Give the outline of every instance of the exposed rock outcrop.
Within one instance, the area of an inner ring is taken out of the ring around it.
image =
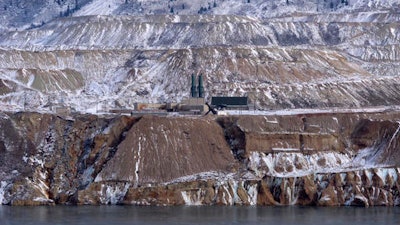
[[[168,117],[146,116],[141,117],[77,115],[67,119],[55,115],[32,113],[0,113],[0,199],[2,204],[20,205],[65,204],[120,204],[153,205],[313,205],[328,206],[351,205],[366,206],[383,205],[387,206],[400,205],[400,154],[398,145],[400,138],[400,115],[397,111],[376,113],[346,113],[261,116],[188,117]]]

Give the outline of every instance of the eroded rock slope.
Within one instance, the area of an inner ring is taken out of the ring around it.
[[[0,199],[2,204],[19,205],[64,204],[124,204],[147,205],[285,205],[295,204],[304,205],[400,205],[399,187],[400,165],[399,141],[400,137],[400,113],[391,111],[378,113],[350,113],[315,114],[310,113],[294,115],[200,117],[159,117],[155,116],[131,117],[124,116],[102,117],[87,115],[76,115],[68,119],[49,114],[27,113],[1,113],[0,128],[0,150],[1,154],[0,181]]]
[[[216,95],[239,96],[248,95],[259,109],[338,107],[357,107],[399,104],[399,27],[397,14],[390,10],[372,14],[354,12],[347,14],[329,14],[329,20],[318,14],[263,19],[231,15],[157,15],[135,16],[89,16],[60,18],[38,28],[21,31],[11,31],[0,35],[0,103],[4,109],[16,111],[26,109],[37,111],[52,111],[50,105],[67,105],[81,112],[95,112],[118,108],[132,108],[135,102],[153,103],[178,102],[190,95],[190,74],[204,74],[206,99]]]

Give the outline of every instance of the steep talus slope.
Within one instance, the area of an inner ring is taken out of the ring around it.
[[[399,112],[382,112],[378,113],[346,113],[255,116],[196,117],[166,117],[146,116],[137,118],[124,116],[112,117],[101,117],[90,115],[75,115],[67,119],[48,114],[28,113],[2,113],[0,120],[0,151],[2,155],[0,169],[0,199],[2,204],[21,205],[66,204],[192,205],[291,205],[400,205],[400,178],[398,145],[400,138]]]
[[[119,145],[116,155],[96,177],[96,181],[125,181],[133,183],[133,185],[140,186],[150,183],[158,183],[167,182],[185,176],[204,172],[205,167],[210,171],[227,171],[235,165],[231,155],[229,146],[225,143],[223,132],[219,126],[213,121],[199,119],[175,118],[167,119],[155,117],[144,117],[129,131],[124,142]],[[214,135],[206,135],[212,133]]]

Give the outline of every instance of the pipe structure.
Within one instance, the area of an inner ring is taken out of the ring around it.
[[[204,97],[204,93],[203,80],[202,74],[200,74],[198,80],[198,96],[199,98],[203,98]]]
[[[191,93],[191,97],[193,98],[197,97],[196,81],[195,76],[193,73],[192,75],[191,79],[192,78]]]

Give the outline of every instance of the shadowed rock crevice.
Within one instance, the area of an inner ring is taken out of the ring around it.
[[[238,118],[232,117],[221,117],[216,120],[217,122],[222,128],[224,132],[225,138],[230,147],[235,159],[242,163],[245,159],[246,157],[245,152],[246,140],[245,133],[240,128],[237,124]]]
[[[385,121],[381,121],[361,120],[356,126],[354,131],[351,135],[351,139],[353,144],[353,148],[358,149],[372,149],[369,153],[362,157],[367,161],[373,161],[380,164],[387,165],[398,165],[400,162],[400,153],[398,150],[400,146],[400,122]]]
[[[322,35],[321,35],[324,41],[327,45],[337,45],[341,43],[340,33],[340,29],[337,23],[329,23],[325,30],[324,30],[320,28],[321,30]]]
[[[80,157],[79,167],[79,171],[80,183],[79,190],[85,189],[94,179],[107,163],[107,162],[113,158],[117,151],[120,144],[125,140],[127,133],[136,123],[140,121],[141,117],[134,118],[125,116],[123,116],[108,120],[107,120],[106,124],[102,127],[100,132],[92,138],[90,138],[84,141],[83,151]]]

